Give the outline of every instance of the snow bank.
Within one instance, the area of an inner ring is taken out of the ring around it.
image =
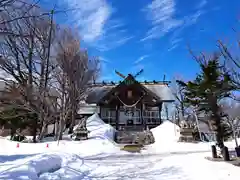
[[[55,171],[61,168],[64,161],[65,163],[66,161],[62,160],[67,156],[63,156],[63,154],[41,154],[30,158],[26,158],[25,161],[21,161],[18,163],[15,162],[13,166],[8,166],[8,164],[3,164],[5,167],[5,169],[0,169],[2,170],[0,174],[0,179],[16,180],[17,178],[18,180],[25,179],[38,179],[38,176],[43,173],[48,172]]]
[[[95,114],[89,117],[86,121],[86,125],[87,129],[89,132],[88,136],[90,139],[94,139],[95,138],[108,140],[115,144],[114,139],[114,135],[116,131],[111,125],[107,124],[101,119],[97,113],[95,113]],[[74,131],[78,126],[77,124],[74,128]]]
[[[160,143],[161,144],[176,142],[179,140],[180,134],[180,127],[173,123],[169,121],[164,121],[163,123],[155,128],[151,129],[152,132],[155,139],[155,143],[158,144]]]
[[[59,175],[66,177],[67,175],[71,179],[80,179],[84,176],[84,172],[82,173],[78,172],[78,176],[70,169],[66,166],[70,163],[71,164],[75,163],[81,167],[81,171],[85,168],[87,172],[89,167],[84,167],[83,158],[93,157],[98,155],[102,155],[121,154],[120,147],[116,146],[113,142],[114,135],[115,129],[109,125],[104,123],[97,114],[95,114],[87,119],[87,128],[90,132],[88,140],[80,141],[75,141],[63,140],[59,142],[54,141],[50,142],[32,143],[24,143],[14,142],[9,140],[5,138],[0,138],[0,179],[16,180],[31,179],[50,179],[47,178],[50,174],[55,176],[55,179],[59,179]],[[81,157],[77,156],[76,154],[80,155]]]
[[[5,138],[0,138],[0,163],[1,161],[1,153],[4,157],[7,155],[20,155],[44,153],[53,151],[58,152],[66,152],[70,153],[81,154],[81,156],[85,156],[94,155],[101,153],[115,153],[120,151],[120,148],[113,140],[115,129],[109,125],[104,123],[97,114],[95,114],[87,119],[87,127],[90,132],[88,140],[80,141],[69,141],[67,137],[69,135],[64,135],[62,140],[58,143],[57,141],[46,142],[36,143],[37,144],[31,143],[21,143],[8,140]],[[16,145],[19,144],[19,147]]]
[[[83,163],[83,160],[78,160],[76,161],[71,163],[54,172],[50,172],[42,174],[39,178],[39,180],[58,180],[62,179],[69,180],[77,180],[86,179],[86,175],[90,173],[92,171],[92,167]]]
[[[88,158],[101,155],[102,156],[108,156],[112,154],[121,154],[120,147],[116,146],[113,142],[114,135],[115,129],[109,125],[104,123],[97,114],[95,114],[87,119],[87,128],[90,132],[88,140],[82,141],[71,141],[63,140],[59,142],[55,142],[29,143],[23,143],[13,142],[9,140],[5,139],[0,139],[0,146],[1,148],[3,144],[4,149],[0,148],[0,160],[2,166],[0,166],[0,179],[16,180],[31,179],[59,179],[59,177],[68,177],[68,179],[74,179],[78,180],[85,176],[85,171],[88,172],[89,168],[84,163],[82,158]],[[77,166],[81,166],[81,172],[77,173],[68,168],[68,164],[74,164],[74,162]],[[75,154],[81,155],[81,158],[76,155]],[[15,146],[19,143],[19,147]],[[42,154],[35,155],[40,152]]]
[[[95,114],[88,118],[86,124],[88,132],[89,131],[90,131],[89,136],[90,138],[99,137],[97,136],[103,137],[107,139],[113,140],[114,139],[114,135],[116,130],[110,125],[105,123],[98,115],[96,112]]]
[[[211,145],[215,143],[213,142],[197,142],[199,143],[178,142],[180,135],[180,127],[173,123],[169,121],[164,121],[163,123],[155,128],[151,129],[152,132],[155,139],[155,143],[146,147],[142,152],[143,153],[152,154],[150,153],[157,154],[161,153],[183,154],[199,152],[210,152],[211,150]],[[231,149],[235,148],[234,147],[234,141],[229,141],[231,142],[225,142],[225,145]]]
[[[178,142],[180,135],[180,127],[173,123],[169,121],[164,121],[163,123],[155,128],[151,129],[152,132],[155,139],[155,143],[146,147],[146,150],[143,150],[143,153],[158,153],[182,153],[201,152],[205,152],[210,150],[210,145],[212,144],[206,143],[190,143]]]

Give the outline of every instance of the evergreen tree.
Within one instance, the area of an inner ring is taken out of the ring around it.
[[[221,126],[223,130],[223,138],[225,141],[229,139],[229,138],[233,136],[233,132],[231,126],[230,128],[229,124],[224,121],[222,121],[221,124]]]
[[[8,106],[7,108],[5,107],[0,113],[0,124],[9,128],[11,128],[11,140],[18,129],[20,131],[28,127],[30,127],[31,128],[33,132],[32,131],[33,136],[36,136],[36,129],[34,128],[38,128],[36,126],[37,118],[36,114],[30,112],[24,109],[19,108],[12,106]]]
[[[193,81],[185,82],[177,80],[177,82],[184,90],[185,99],[184,100],[186,103],[195,107],[201,112],[207,113],[210,117],[210,123],[212,126],[213,131],[215,131],[217,144],[220,148],[224,148],[224,132],[223,119],[220,106],[219,105],[220,100],[226,97],[230,97],[230,94],[235,88],[232,83],[230,75],[226,72],[224,67],[220,63],[220,55],[215,54],[207,60],[206,56],[202,55],[202,56],[196,58],[197,61],[200,67],[200,72]]]

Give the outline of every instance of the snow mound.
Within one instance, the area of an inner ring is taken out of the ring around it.
[[[89,135],[90,139],[92,137],[97,137],[99,136],[107,139],[112,140],[114,139],[114,135],[116,130],[110,125],[105,123],[99,116],[96,112],[95,114],[88,118],[86,124],[88,132],[89,131],[90,131]]]
[[[26,158],[28,159],[24,162],[22,160],[20,164],[15,164],[11,167],[8,166],[5,170],[2,171],[0,175],[0,179],[5,179],[12,180],[19,179],[17,180],[26,179],[38,179],[39,175],[43,173],[55,171],[59,169],[68,161],[66,157],[70,158],[68,154],[68,156],[64,156],[63,154],[41,154],[35,156],[30,159]]]
[[[152,132],[155,139],[155,143],[158,144],[160,143],[161,144],[177,142],[179,140],[180,134],[180,127],[173,123],[169,121],[164,121],[163,123],[155,128],[151,129]]]
[[[111,141],[113,141],[114,137],[114,135],[116,131],[111,125],[107,124],[101,119],[97,113],[95,113],[86,120],[86,126],[89,133],[88,137],[92,139],[93,138],[98,138],[107,139]],[[74,131],[78,126],[80,125],[76,125],[74,128]]]
[[[208,143],[190,143],[178,142],[178,141],[180,137],[180,127],[170,121],[164,121],[163,123],[155,128],[151,129],[152,132],[155,139],[155,143],[146,147],[146,149],[142,152],[148,154],[155,153],[159,153],[163,154],[167,153],[180,154],[184,154],[196,152],[209,152],[210,148],[210,144]]]
[[[75,162],[70,164],[67,166],[63,167],[60,169],[52,173],[51,172],[45,173],[40,176],[39,180],[58,180],[62,179],[67,180],[78,180],[85,179],[87,174],[92,171],[92,167],[87,165],[83,164],[83,162],[79,161],[79,160]]]

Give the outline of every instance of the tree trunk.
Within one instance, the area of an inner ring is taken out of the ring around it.
[[[44,136],[47,128],[47,124],[45,123],[43,123],[43,125],[41,129],[41,131],[38,138],[39,140],[43,140],[42,139]]]
[[[68,134],[72,134],[73,133],[73,129],[75,124],[75,112],[73,108],[72,107],[71,114],[70,120],[71,118],[70,123]]]
[[[16,129],[15,128],[11,128],[11,133],[10,131],[11,138],[9,139],[13,140],[14,135],[16,131]]]
[[[31,133],[33,137],[32,139],[35,144],[37,141],[36,136],[37,138],[38,124],[38,116],[35,114],[34,114],[30,116],[31,119],[29,120],[33,121],[32,126]]]
[[[213,118],[215,123],[216,129],[215,127],[216,137],[217,145],[221,150],[224,146],[224,137],[222,128],[221,123],[221,119],[219,115],[214,115]]]
[[[58,127],[58,135],[57,140],[62,140],[63,134],[64,125],[64,121],[63,117],[60,117],[59,127],[58,125],[59,129]]]
[[[33,139],[32,139],[35,144],[37,141],[37,139],[36,141],[38,127],[36,126],[38,125],[37,120],[34,120],[34,123],[32,131]]]
[[[213,123],[215,127],[212,129],[215,131],[216,135],[216,140],[217,144],[216,145],[221,149],[223,149],[224,145],[224,136],[223,129],[221,123],[221,118],[220,113],[219,115],[220,110],[218,105],[216,96],[212,94],[210,94],[208,98],[210,107],[211,107],[212,114],[211,118],[213,121]]]
[[[55,140],[58,140],[59,130],[59,119],[57,119],[57,121],[56,121],[54,126],[55,126],[54,130],[56,131],[54,132],[55,134]]]

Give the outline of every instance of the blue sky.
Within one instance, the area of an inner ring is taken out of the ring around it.
[[[229,1],[225,0],[64,0],[54,1],[46,0],[41,2],[45,8],[49,8],[57,3],[57,8],[76,8],[76,10],[63,14],[59,14],[55,15],[56,21],[61,24],[67,24],[72,26],[78,28],[82,39],[82,46],[88,49],[90,55],[96,56],[100,56],[102,69],[101,76],[101,80],[110,81],[121,80],[113,71],[116,69],[124,74],[135,73],[143,67],[144,71],[138,78],[140,80],[162,80],[165,73],[168,81],[175,77],[180,77],[188,80],[193,78],[198,71],[197,65],[191,57],[187,49],[188,44],[194,52],[213,52],[216,48],[216,40],[220,38],[228,40],[236,36],[232,28],[236,28],[240,17],[240,0],[234,0]]]

